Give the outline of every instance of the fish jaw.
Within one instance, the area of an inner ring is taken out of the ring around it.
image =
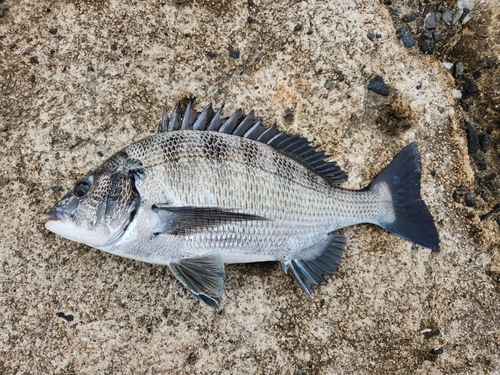
[[[78,226],[65,215],[54,215],[53,211],[49,211],[46,216],[50,219],[45,224],[46,229],[67,239],[88,245],[96,248],[105,245],[108,241],[110,237],[91,230]]]

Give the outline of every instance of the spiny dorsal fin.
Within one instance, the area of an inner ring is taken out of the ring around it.
[[[269,127],[263,125],[261,120],[256,118],[253,110],[245,116],[240,108],[229,117],[222,117],[223,106],[215,113],[211,103],[201,112],[197,112],[193,108],[195,98],[191,98],[186,109],[182,110],[179,103],[175,106],[171,118],[169,118],[166,109],[158,128],[158,133],[182,130],[200,130],[212,131],[235,135],[266,144],[298,161],[327,180],[333,183],[341,183],[347,181],[347,175],[336,163],[326,161],[326,155],[322,152],[318,152],[315,147],[311,146],[308,140],[295,135],[291,136],[278,130],[276,125]]]

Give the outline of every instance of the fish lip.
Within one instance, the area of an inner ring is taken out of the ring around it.
[[[46,219],[49,221],[65,221],[67,220],[69,216],[68,213],[65,212],[60,210],[54,209],[50,209],[45,215]]]

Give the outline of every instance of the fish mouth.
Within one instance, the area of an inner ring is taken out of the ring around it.
[[[55,209],[52,209],[46,213],[45,216],[48,222],[51,221],[66,221],[69,215],[66,212]]]

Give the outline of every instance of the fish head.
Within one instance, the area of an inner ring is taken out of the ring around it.
[[[123,167],[122,163],[111,160],[86,177],[76,182],[62,199],[53,206],[51,210],[46,213],[48,220],[45,224],[47,229],[65,238],[99,248],[111,245],[121,237],[134,217],[140,204],[140,198],[135,186],[134,173]]]

